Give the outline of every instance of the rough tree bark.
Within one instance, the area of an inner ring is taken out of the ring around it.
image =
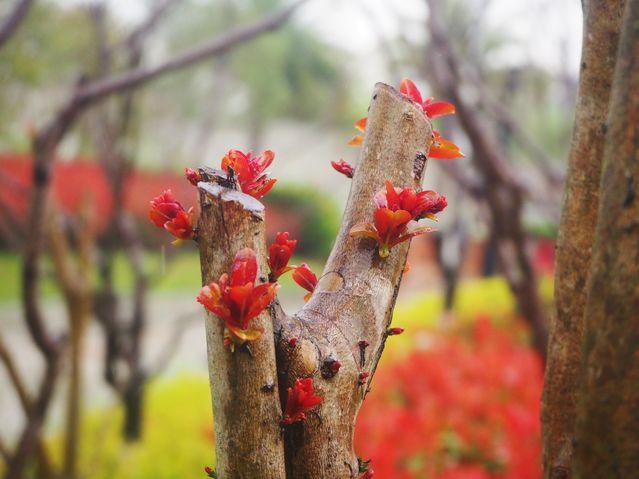
[[[639,1],[628,1],[625,8],[611,98],[603,158],[603,167],[598,216],[585,312],[584,345],[584,380],[577,411],[574,477],[582,479],[612,479],[637,477],[639,467],[639,198]]]
[[[431,124],[416,105],[387,85],[377,84],[372,98],[365,137],[339,234],[322,276],[310,300],[294,317],[287,316],[275,300],[270,315],[263,314],[258,322],[266,332],[253,348],[253,357],[238,352],[231,354],[222,344],[223,323],[213,316],[206,320],[215,422],[218,471],[221,477],[320,479],[358,477],[358,460],[353,447],[353,434],[356,417],[383,349],[409,246],[405,243],[394,248],[388,259],[380,259],[372,242],[348,237],[353,224],[372,220],[374,192],[381,190],[387,178],[397,185],[420,187],[432,132]],[[198,231],[204,282],[214,279],[229,268],[233,255],[242,247],[251,246],[257,251],[264,281],[266,264],[261,207],[251,206],[244,195],[215,185],[200,183],[202,213]],[[283,445],[278,431],[281,414],[279,399],[265,385],[279,385],[281,399],[297,378],[313,377],[315,386],[324,401],[305,421],[285,428]],[[336,376],[322,375],[323,364],[336,359],[343,365]],[[359,376],[363,371],[371,374],[361,385]],[[282,453],[286,458],[286,472],[281,467]],[[288,341],[297,338],[295,347]]]
[[[583,42],[579,86],[563,208],[557,243],[554,300],[554,314],[551,319],[548,357],[542,405],[542,422],[544,449],[544,478],[549,479],[570,478],[573,452],[574,425],[580,381],[586,288],[595,234],[605,130],[624,2],[620,0],[593,0],[582,2],[584,9]]]

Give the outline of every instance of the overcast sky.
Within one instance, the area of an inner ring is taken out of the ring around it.
[[[578,67],[581,42],[581,5],[579,0],[467,0],[469,4],[488,4],[484,18],[487,23],[485,27],[489,30],[501,31],[514,40],[511,46],[502,50],[501,61],[517,64],[531,62],[556,70],[564,68],[576,75]],[[424,0],[310,0],[296,15],[295,21],[318,32],[327,41],[340,46],[359,58],[370,58],[369,54],[377,49],[380,36],[391,39],[402,29],[405,36],[419,40],[424,37],[423,20],[428,15]],[[127,21],[134,22],[144,16],[149,0],[109,0],[113,12]],[[57,0],[63,3],[88,3],[87,0]],[[372,63],[368,75],[376,75],[376,65]]]

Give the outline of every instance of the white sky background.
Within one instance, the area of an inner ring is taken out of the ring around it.
[[[309,0],[296,14],[294,20],[299,25],[317,32],[325,41],[345,49],[350,59],[349,67],[358,85],[353,91],[361,91],[362,100],[367,102],[369,89],[377,80],[395,84],[400,78],[389,78],[384,56],[378,54],[380,37],[390,42],[400,33],[416,44],[425,39],[427,13],[426,0]],[[490,57],[497,64],[513,66],[534,64],[557,73],[568,73],[576,80],[580,58],[582,14],[580,0],[464,0],[469,5],[484,4],[488,6],[481,21],[481,31],[501,31],[508,40],[507,44],[499,49],[497,57]],[[352,131],[343,132],[339,135],[326,135],[320,143],[316,142],[317,129],[302,125],[270,125],[263,142],[278,154],[277,176],[283,181],[310,183],[325,191],[335,192],[334,174],[327,166],[329,159],[343,158],[355,162],[356,156],[352,148],[346,145],[346,139],[352,135]],[[194,158],[201,158],[200,162],[219,157],[232,145],[248,148],[245,132],[218,128],[216,132],[199,151],[187,156],[192,164]],[[145,17],[147,6],[156,0],[108,0],[111,12],[127,23],[135,24]],[[168,162],[175,162],[178,154],[163,154],[164,149],[170,151],[166,141],[152,146],[161,150],[143,151],[143,158],[163,158]],[[91,0],[56,0],[68,4],[87,4]],[[401,71],[400,76],[420,77],[411,71]],[[338,193],[346,197],[347,189],[345,185]],[[314,148],[308,149],[307,144],[314,144]],[[183,144],[176,140],[177,147]]]
[[[480,2],[488,5],[484,18],[486,30],[501,30],[514,41],[511,46],[504,49],[501,61],[512,64],[526,64],[533,63],[556,71],[561,70],[577,75],[581,44],[581,5],[579,0],[467,0],[469,4]],[[420,39],[424,37],[423,22],[427,15],[426,0],[310,0],[296,15],[295,21],[318,32],[325,40],[346,50],[365,66],[361,73],[366,81],[374,82],[379,80],[377,68],[382,64],[371,60],[371,54],[377,50],[380,36],[391,40],[401,30],[410,39]],[[144,17],[149,0],[108,0],[112,11],[126,21],[135,22]],[[58,0],[65,4],[90,3],[85,0]]]

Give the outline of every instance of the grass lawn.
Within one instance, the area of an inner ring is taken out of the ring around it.
[[[184,250],[170,256],[164,254],[161,250],[147,253],[145,259],[147,271],[151,278],[153,291],[162,292],[183,292],[196,294],[201,285],[199,259],[197,251],[185,247]],[[6,252],[0,252],[0,303],[12,301],[18,301],[20,290],[20,259],[17,254]],[[133,275],[125,256],[121,255],[116,258],[115,271],[115,281],[118,291],[128,291],[133,285]],[[51,265],[48,261],[44,261],[44,268],[45,278],[41,285],[42,293],[46,298],[57,294],[56,284]],[[290,274],[286,274],[280,281],[285,293],[293,291],[297,287],[293,282]],[[316,261],[293,258],[292,263],[299,264],[306,261],[316,274],[321,273],[322,265]]]

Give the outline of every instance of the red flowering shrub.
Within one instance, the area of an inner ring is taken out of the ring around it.
[[[540,458],[541,451],[539,417],[543,373],[540,359],[532,349],[520,343],[516,336],[519,331],[506,331],[492,325],[488,319],[479,319],[469,331],[441,333],[427,350],[413,352],[400,363],[382,365],[374,379],[371,392],[364,403],[356,429],[356,446],[360,456],[372,459],[372,465],[379,477],[398,479],[537,479],[541,477]]]

